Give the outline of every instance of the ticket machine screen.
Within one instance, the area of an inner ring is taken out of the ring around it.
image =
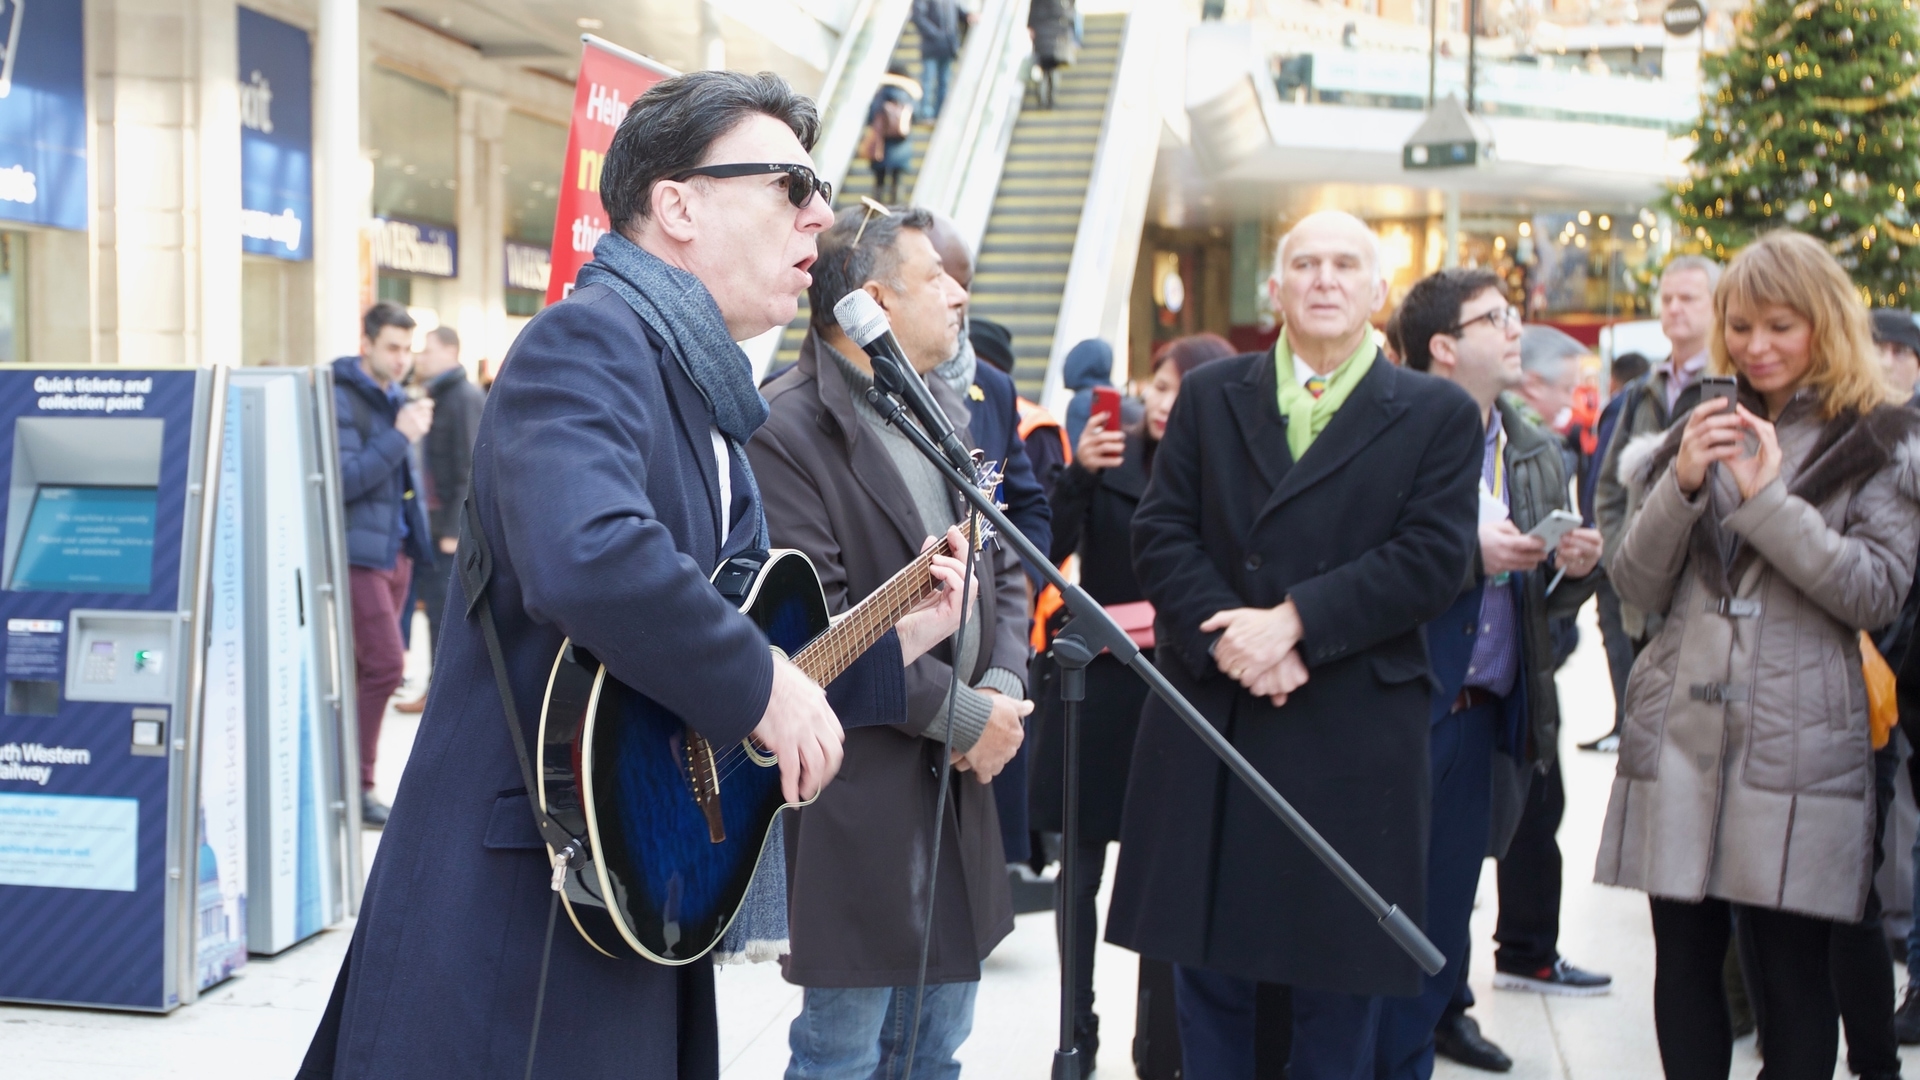
[[[83,486],[42,484],[38,487],[8,587],[15,591],[115,592],[146,593],[151,589],[157,493],[154,487]]]

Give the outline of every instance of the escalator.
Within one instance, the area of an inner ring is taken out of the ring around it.
[[[1055,108],[1037,109],[1030,96],[1017,120],[978,258],[970,308],[976,315],[1002,323],[1012,331],[1017,364],[1014,376],[1022,394],[1039,401],[1054,343],[1054,333],[1125,31],[1126,15],[1085,16],[1085,40],[1076,63],[1057,72]]]
[[[872,195],[874,188],[872,173],[866,161],[858,159],[857,149],[844,172],[844,179],[835,192],[834,207],[836,213],[850,206],[859,206],[862,195]],[[810,320],[808,297],[801,295],[799,313],[782,333],[771,370],[779,370],[795,362]],[[919,172],[933,127],[932,122],[916,120],[910,139],[911,164],[902,180],[901,191],[910,191]],[[911,74],[920,68],[919,36],[910,20],[901,31],[890,62],[902,64]]]

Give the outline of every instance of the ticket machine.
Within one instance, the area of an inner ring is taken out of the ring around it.
[[[9,942],[0,971],[0,999],[168,1011],[239,970],[253,949],[272,953],[336,922],[355,907],[359,878],[358,801],[347,796],[353,757],[350,654],[333,477],[330,400],[325,372],[0,366],[0,476],[7,479],[0,557],[0,676],[0,921]]]

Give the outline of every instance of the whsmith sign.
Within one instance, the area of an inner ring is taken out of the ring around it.
[[[369,226],[373,261],[380,270],[403,274],[449,278],[457,276],[457,232],[449,228],[389,218],[375,218]]]

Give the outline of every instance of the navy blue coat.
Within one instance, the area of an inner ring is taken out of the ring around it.
[[[1024,442],[1020,437],[1015,385],[1010,377],[984,361],[976,366],[974,386],[980,393],[979,399],[969,393],[970,431],[974,445],[983,451],[988,461],[1000,461],[1004,474],[1001,496],[1009,520],[1045,553],[1051,546],[1051,512],[1048,499],[1036,476]],[[1030,855],[1027,784],[1029,754],[1025,743],[992,783],[1006,857],[1011,862],[1025,861]],[[1031,567],[1025,569],[1032,589],[1040,588],[1040,580]]]
[[[362,369],[358,357],[340,357],[333,364],[340,488],[343,501],[349,563],[356,566],[390,570],[403,546],[400,523],[403,512],[406,516],[405,552],[419,565],[434,566],[433,546],[425,542],[430,530],[411,472],[408,441],[394,426],[398,411],[396,404]]]
[[[585,645],[620,679],[687,718],[718,746],[743,738],[763,716],[773,667],[765,638],[707,584],[710,568],[751,544],[755,515],[736,464],[731,536],[718,536],[718,484],[709,410],[697,389],[622,300],[602,286],[588,286],[537,316],[520,335],[486,404],[475,447],[473,493],[496,569],[489,593],[523,722],[534,725],[553,658],[565,636]],[[478,1080],[522,1076],[549,904],[549,867],[534,826],[480,631],[456,586],[449,599],[430,697],[366,890],[354,938],[299,1079],[394,1077]],[[719,1066],[711,967],[704,959],[678,968],[597,954],[561,919],[554,936],[536,1073],[539,1077],[713,1078]],[[830,688],[836,710],[889,723],[905,720],[905,684],[897,636],[890,635]]]

